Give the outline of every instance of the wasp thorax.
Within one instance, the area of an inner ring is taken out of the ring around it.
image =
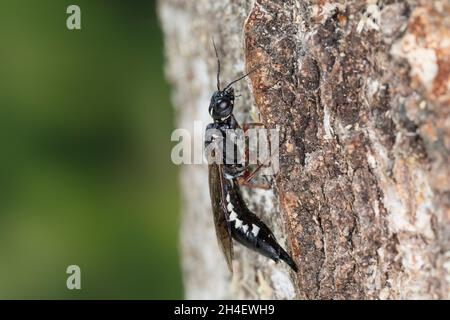
[[[225,120],[230,117],[233,111],[234,103],[234,92],[233,88],[229,88],[222,91],[218,91],[214,92],[213,96],[212,96],[209,108],[209,112],[211,116],[214,120],[221,121]]]

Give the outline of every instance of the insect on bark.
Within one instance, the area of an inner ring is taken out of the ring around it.
[[[229,268],[232,273],[233,247],[232,239],[245,246],[277,262],[281,260],[288,264],[294,271],[298,271],[296,264],[289,255],[278,243],[269,227],[252,212],[248,208],[241,194],[240,183],[246,177],[253,177],[254,173],[248,175],[248,166],[240,164],[236,161],[226,161],[225,143],[229,130],[241,129],[233,114],[234,102],[235,98],[233,84],[249,75],[255,69],[233,81],[221,90],[220,83],[220,61],[214,41],[212,41],[217,59],[217,90],[213,93],[209,107],[209,113],[214,121],[206,127],[205,144],[205,150],[212,152],[218,148],[222,148],[221,161],[209,161],[208,169],[209,173],[209,186],[216,233],[220,247],[224,254]],[[216,155],[212,154],[206,154],[209,160]],[[212,143],[216,143],[216,148],[210,148]]]

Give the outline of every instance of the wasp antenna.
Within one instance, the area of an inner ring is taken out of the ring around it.
[[[220,60],[219,58],[217,49],[215,43],[214,38],[210,38],[212,39],[213,46],[215,51],[215,53],[217,60],[217,68],[218,66],[217,73],[217,88],[219,92],[220,90]]]
[[[234,80],[227,85],[224,89],[225,90],[229,88],[230,86],[239,81],[243,79],[260,68],[263,65],[257,65],[256,67],[251,70],[247,73],[235,80]]]

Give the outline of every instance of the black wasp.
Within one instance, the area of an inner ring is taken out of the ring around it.
[[[245,175],[247,167],[244,165],[226,161],[225,151],[223,151],[223,161],[209,163],[209,187],[217,238],[220,246],[226,258],[230,271],[232,271],[233,248],[232,239],[257,252],[277,262],[281,259],[297,272],[297,266],[289,255],[277,242],[271,230],[252,212],[248,208],[243,199],[240,188],[240,182]],[[218,63],[217,80],[217,90],[213,93],[209,107],[209,112],[214,121],[206,127],[205,150],[212,143],[218,143],[226,140],[226,134],[228,129],[241,129],[233,114],[234,101],[235,97],[232,85],[236,82],[246,77],[249,73],[233,81],[223,89],[220,88],[220,62],[215,44],[213,43]],[[212,131],[221,134],[207,134]],[[224,149],[224,143],[220,146]]]

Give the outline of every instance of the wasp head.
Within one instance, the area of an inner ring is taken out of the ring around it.
[[[211,98],[211,101],[209,107],[209,113],[215,121],[223,121],[229,118],[233,111],[234,103],[234,90],[231,86],[221,91],[215,91]]]

